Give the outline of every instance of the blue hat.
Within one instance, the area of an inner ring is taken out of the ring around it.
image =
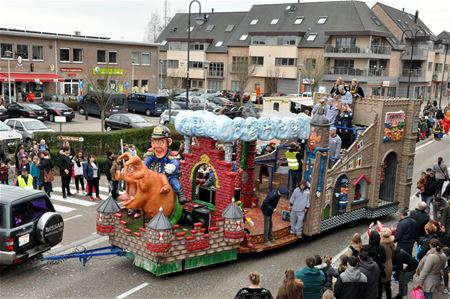
[[[21,169],[21,171],[28,171],[28,170],[27,166],[23,166]]]
[[[282,194],[288,194],[289,192],[288,188],[285,186],[281,186],[278,188],[278,192]]]

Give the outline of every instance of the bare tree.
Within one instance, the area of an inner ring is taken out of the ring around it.
[[[267,75],[265,79],[265,92],[267,92],[273,94],[277,92],[278,83],[279,79],[283,77],[282,70],[281,72],[280,67],[276,66],[276,67],[271,68],[267,71]]]
[[[235,75],[239,84],[240,105],[242,106],[243,104],[243,94],[248,84],[249,76],[250,78],[253,74],[255,70],[255,65],[253,64],[249,64],[248,57],[241,56],[243,57],[237,57],[237,59],[232,62],[232,71]]]
[[[112,104],[113,93],[119,91],[119,86],[123,83],[124,75],[123,71],[121,69],[111,68],[102,68],[97,67],[93,68],[89,68],[92,72],[88,71],[85,76],[86,76],[86,81],[89,88],[89,92],[91,97],[94,102],[98,104],[100,110],[101,126],[101,130],[103,133],[104,129],[105,111]]]
[[[326,72],[327,68],[326,64],[323,58],[321,57],[315,57],[313,58],[306,58],[305,60],[304,67],[302,71],[302,78],[307,79],[309,79],[311,90],[311,92],[314,92],[318,86]]]
[[[163,30],[164,28],[164,23],[161,19],[158,12],[155,10],[151,13],[149,21],[147,23],[145,30],[144,41],[147,42],[155,42],[158,37]],[[165,20],[168,24],[171,20]]]

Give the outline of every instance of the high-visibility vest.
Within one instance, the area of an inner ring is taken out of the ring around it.
[[[26,188],[33,188],[33,178],[30,174],[29,176],[28,174],[27,181],[26,183],[22,175],[20,175],[17,177],[18,185],[19,187]]]
[[[297,151],[295,151],[291,152],[292,151],[287,151],[286,153],[287,163],[288,161],[288,166],[289,170],[299,170],[299,163],[296,156],[300,153]]]

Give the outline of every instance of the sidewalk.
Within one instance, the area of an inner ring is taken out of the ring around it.
[[[438,291],[434,293],[433,294],[433,299],[448,299],[450,298],[450,294],[444,294],[443,291],[443,285],[441,285],[438,289]],[[398,294],[398,290],[399,286],[398,281],[396,281],[392,280],[391,283],[392,297],[396,296]],[[409,294],[415,285],[416,284],[413,279],[413,281],[410,282],[408,288],[408,297],[406,298],[413,298],[409,296]],[[384,294],[383,298],[386,298]]]

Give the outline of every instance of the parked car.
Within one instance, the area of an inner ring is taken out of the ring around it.
[[[105,130],[107,131],[123,129],[136,128],[140,128],[149,127],[152,125],[148,121],[139,115],[134,114],[130,113],[118,113],[112,115],[105,119]]]
[[[80,103],[79,109],[79,113],[82,115],[88,114],[93,115],[100,116],[101,110],[95,98],[99,94],[95,92],[90,92],[84,96]],[[105,110],[105,117],[109,117],[112,113],[122,113],[127,112],[126,99],[125,94],[121,93],[110,93],[111,98],[108,105]]]
[[[165,110],[160,116],[160,120],[159,123],[163,125],[172,124],[176,123],[175,122],[175,119],[178,113],[182,111],[183,110],[177,110],[171,109],[170,112],[170,122],[169,119],[169,110]]]
[[[24,117],[33,118],[41,120],[46,120],[47,118],[47,111],[38,105],[31,103],[19,103],[15,102],[8,105],[8,116],[9,118],[20,117]]]
[[[26,261],[34,256],[38,256],[61,242],[63,238],[64,226],[64,221],[61,215],[55,212],[55,209],[48,197],[43,191],[4,185],[0,185],[0,217],[2,220],[0,227],[0,264],[5,265],[17,264]]]
[[[0,120],[3,121],[7,119],[8,117],[8,112],[6,108],[2,106],[0,106]]]
[[[55,131],[44,124],[44,123],[38,120],[29,118],[14,118],[6,120],[6,124],[14,130],[22,135],[22,140],[29,146],[34,138],[34,134],[38,132],[53,132]]]
[[[140,113],[144,113],[148,116],[155,115],[159,116],[164,110],[168,109],[168,101],[169,101],[167,96],[145,93],[134,93],[129,95],[127,99],[128,101],[128,111],[136,112]]]
[[[181,109],[186,109],[187,105],[186,104],[186,97],[181,96],[177,96],[173,98],[172,97],[171,103],[180,106]]]
[[[39,105],[47,111],[49,121],[54,122],[55,120],[55,116],[62,116],[66,117],[66,121],[72,121],[75,116],[73,109],[69,107],[65,104],[60,102],[43,102]]]
[[[14,131],[6,124],[0,121],[0,149],[4,150],[6,152],[14,152],[16,149],[18,145],[22,140],[22,135],[19,133]]]
[[[189,103],[189,109],[192,110],[208,110],[213,111],[217,109],[220,109],[221,107],[212,102],[198,98],[192,98]]]
[[[209,97],[208,100],[209,101],[219,106],[232,106],[234,105],[232,101],[231,101],[227,98],[223,97],[213,96],[214,97]]]

